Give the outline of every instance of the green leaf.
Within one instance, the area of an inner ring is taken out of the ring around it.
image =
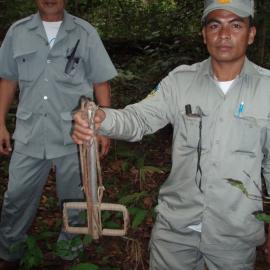
[[[128,208],[128,213],[129,211],[130,215],[135,216],[137,212],[141,210],[141,208],[135,207],[130,207],[132,208]]]
[[[90,245],[91,244],[93,239],[92,239],[91,235],[85,235],[83,238],[83,244],[85,247]]]
[[[129,205],[134,203],[147,196],[148,196],[148,193],[145,191],[138,193],[136,192],[132,194],[122,197],[119,201],[120,204]]]
[[[143,221],[147,215],[147,211],[148,210],[140,209],[135,215],[132,222],[132,228],[135,229],[140,225],[144,222]]]
[[[76,236],[75,238],[71,239],[71,243],[70,241],[71,247],[78,247],[82,246],[82,241],[80,237],[81,236]]]
[[[123,162],[121,166],[123,172],[127,172],[130,166],[130,162],[127,160],[123,161]]]
[[[105,222],[109,219],[111,218],[112,214],[110,211],[102,211],[102,221]]]
[[[33,269],[40,265],[43,261],[43,254],[37,243],[37,242],[34,236],[28,236],[28,237],[24,243],[24,254],[21,260],[21,264],[23,265],[24,269]]]
[[[248,197],[249,193],[248,195],[248,192],[245,187],[242,181],[238,180],[236,180],[229,178],[230,179],[226,178],[225,178],[229,184],[230,184],[235,187],[239,189]]]
[[[119,229],[120,227],[121,226],[117,223],[112,221],[107,221],[103,227],[109,229]]]
[[[143,157],[138,158],[136,162],[136,167],[139,169],[143,169],[144,167],[145,159],[144,155]]]
[[[260,211],[256,211],[258,212],[254,212],[253,214],[257,220],[262,221],[268,223],[270,223],[270,215],[265,213],[266,212]]]

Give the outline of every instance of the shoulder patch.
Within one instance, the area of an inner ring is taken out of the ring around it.
[[[12,24],[12,26],[13,28],[19,25],[27,22],[31,20],[33,16],[34,15],[31,15],[29,16],[19,20]]]
[[[82,27],[86,32],[90,33],[94,31],[96,31],[96,29],[88,22],[87,21],[75,16],[72,16],[74,23]]]
[[[144,98],[146,99],[152,97],[156,95],[160,87],[160,84],[158,84],[155,88],[151,90],[151,92]]]
[[[270,76],[270,70],[262,67],[255,64],[254,63],[254,68],[261,74],[266,76]]]

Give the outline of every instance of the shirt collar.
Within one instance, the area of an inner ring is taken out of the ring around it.
[[[63,28],[67,31],[73,30],[75,27],[75,22],[74,24],[75,17],[69,14],[68,12],[64,11]],[[38,11],[36,14],[32,15],[32,19],[30,21],[27,26],[30,29],[34,29],[40,27],[42,21],[40,15]]]
[[[245,61],[242,69],[239,75],[239,77],[243,77],[244,75],[253,76],[258,76],[259,74],[259,73],[254,66],[254,64],[246,57],[245,56]],[[211,62],[211,58],[210,56],[207,60],[203,61],[201,66],[200,67],[199,72],[202,76],[207,75],[213,77],[213,72]]]

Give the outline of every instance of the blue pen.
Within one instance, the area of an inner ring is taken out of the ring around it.
[[[242,101],[239,106],[238,113],[238,118],[242,112],[243,114],[244,108],[244,102]]]

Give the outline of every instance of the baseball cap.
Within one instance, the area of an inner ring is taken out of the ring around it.
[[[213,11],[218,9],[222,9],[227,10],[234,13],[242,18],[251,16],[254,17],[254,0],[205,0],[204,3],[204,9],[203,13],[202,20],[203,21],[209,13]]]

